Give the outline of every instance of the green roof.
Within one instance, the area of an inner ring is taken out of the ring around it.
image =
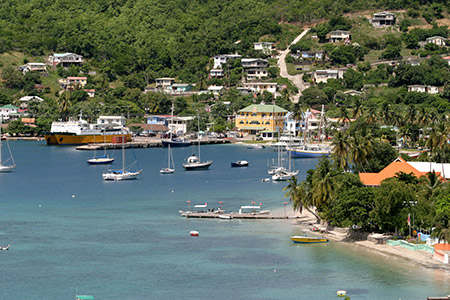
[[[269,105],[257,104],[259,105],[253,104],[255,105],[251,105],[243,109],[239,110],[239,112],[253,112],[272,113],[287,113],[288,111],[276,105]]]
[[[5,105],[1,107],[0,108],[5,108],[14,109],[18,109],[20,108],[13,105],[9,104],[7,105]]]
[[[78,295],[77,294],[76,299],[83,300],[94,300],[94,297],[90,295]]]

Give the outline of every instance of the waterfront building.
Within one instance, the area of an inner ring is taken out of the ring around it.
[[[9,104],[1,107],[0,108],[0,116],[3,120],[16,119],[21,115],[19,112],[19,107],[14,106],[14,105]]]
[[[112,125],[118,125],[123,127],[126,126],[126,118],[123,116],[99,116],[98,121],[97,119],[97,124]]]
[[[276,105],[254,104],[247,107],[238,111],[236,117],[235,121],[235,125],[240,132],[247,134],[256,134],[265,131],[267,137],[272,136],[267,133],[273,133],[282,131],[284,126],[284,118],[288,111]]]

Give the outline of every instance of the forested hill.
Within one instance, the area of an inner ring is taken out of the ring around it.
[[[252,43],[259,40],[263,37],[271,41],[281,41],[290,31],[286,23],[306,22],[357,10],[376,9],[395,9],[406,8],[420,4],[407,0],[344,0],[338,1],[324,0],[193,0],[20,0],[0,0],[0,52],[16,50],[38,56],[55,52],[75,52],[92,59],[91,63],[111,77],[150,70],[160,76],[176,76],[181,79],[193,81],[201,77],[209,57],[222,53],[229,53],[237,51],[243,55],[250,51]]]

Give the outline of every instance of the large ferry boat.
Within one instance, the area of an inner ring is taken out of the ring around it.
[[[131,134],[123,125],[117,124],[103,124],[99,122],[98,124],[90,124],[85,120],[82,119],[82,115],[81,113],[78,121],[72,120],[64,122],[58,121],[52,123],[50,133],[43,135],[48,145],[77,145],[95,143],[95,140],[99,141],[102,140],[106,143],[112,143],[115,138],[123,139],[127,142],[131,141]]]

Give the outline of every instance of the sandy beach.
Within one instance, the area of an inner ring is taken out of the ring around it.
[[[299,225],[301,228],[314,234],[319,234],[324,236],[333,241],[349,243],[357,247],[363,247],[372,251],[376,252],[380,255],[385,256],[394,256],[423,266],[430,269],[442,269],[450,274],[450,265],[444,264],[432,258],[434,254],[424,251],[412,251],[399,246],[393,247],[382,243],[378,243],[375,241],[377,237],[382,237],[378,234],[369,235],[368,240],[356,241],[348,239],[347,229],[343,228],[335,228],[331,230],[324,225],[318,224],[313,214],[305,210],[301,213],[292,211],[289,206],[287,213],[287,216],[292,217],[297,216],[297,219],[292,220],[293,223]],[[284,208],[280,208],[273,212],[279,214],[284,213]]]

